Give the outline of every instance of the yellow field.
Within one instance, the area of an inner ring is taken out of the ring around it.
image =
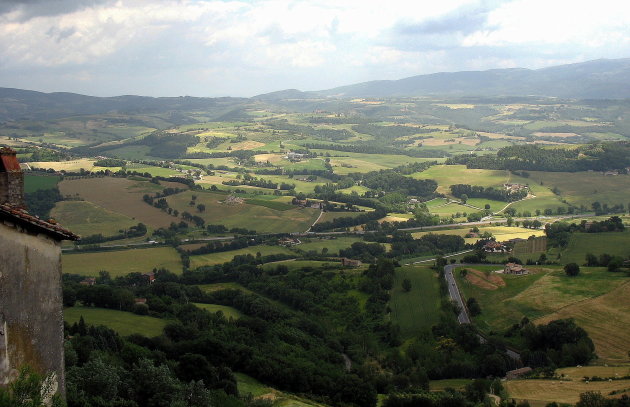
[[[530,229],[518,227],[496,226],[492,226],[488,227],[479,227],[479,233],[481,236],[485,232],[489,232],[495,237],[497,241],[501,242],[516,238],[521,238],[526,239],[530,236],[545,236],[544,230]],[[455,235],[464,237],[471,230],[468,228],[462,228],[458,229],[437,230],[424,232],[417,232],[412,234],[414,238],[418,238],[429,233],[445,235]],[[465,238],[466,243],[476,243],[481,238]]]
[[[34,168],[42,168],[47,169],[51,168],[56,171],[60,171],[62,170],[74,172],[74,171],[78,171],[82,168],[90,172],[94,167],[95,160],[91,159],[80,159],[78,160],[69,161],[53,162],[30,162],[29,165]]]
[[[539,380],[511,380],[504,383],[510,397],[519,400],[528,400],[532,406],[541,406],[554,401],[561,403],[566,403],[575,404],[579,399],[579,394],[589,391],[601,392],[604,396],[613,391],[626,390],[630,389],[630,380],[616,380],[611,382],[605,381],[588,383],[581,381]]]
[[[256,162],[265,162],[269,161],[271,163],[277,163],[282,161],[284,157],[280,154],[258,154],[260,155],[255,155],[254,158]]]
[[[420,140],[417,143],[421,143],[426,146],[440,146],[456,144],[462,144],[471,146],[479,144],[480,140],[477,138],[473,138],[460,137],[451,139],[451,138],[447,139],[439,138],[432,138]]]
[[[174,221],[179,221],[179,219],[168,215],[164,212],[142,201],[143,194],[152,194],[161,191],[163,187],[167,186],[184,188],[182,184],[162,182],[162,186],[142,181],[135,181],[123,178],[103,177],[105,178],[92,178],[65,180],[58,185],[62,195],[79,196],[86,200],[110,211],[118,213],[154,228],[167,227]]]
[[[265,145],[265,143],[263,143],[255,141],[243,141],[243,142],[232,144],[232,149],[233,151],[238,150],[252,150],[256,148],[261,147]]]
[[[597,353],[600,358],[614,361],[627,360],[629,356],[630,346],[630,299],[630,281],[626,281],[615,289],[601,296],[570,304],[559,310],[535,321],[537,323],[546,323],[552,320],[562,318],[574,318],[577,324],[585,329],[595,344]]]

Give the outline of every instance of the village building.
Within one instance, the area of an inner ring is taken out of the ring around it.
[[[510,251],[509,250],[505,244],[499,242],[493,241],[489,241],[484,245],[483,249],[485,252],[494,253],[504,253],[508,251]]]
[[[278,243],[279,245],[288,247],[298,245],[302,243],[299,239],[295,238],[283,238],[278,241]]]
[[[96,284],[96,278],[94,277],[89,277],[87,278],[86,278],[79,283],[81,285],[88,286],[92,286]]]
[[[342,266],[347,267],[360,267],[362,264],[363,263],[359,260],[344,258],[341,259]]]
[[[520,264],[512,263],[506,263],[504,269],[504,274],[520,275],[524,275],[529,273],[529,271],[521,265]]]
[[[77,240],[78,236],[60,226],[53,221],[45,221],[27,213],[24,203],[24,178],[14,150],[0,147],[0,386],[6,386],[18,376],[19,369],[27,365],[43,376],[52,375],[54,389],[62,394],[65,390],[64,376],[63,317],[61,255],[61,240]]]
[[[506,183],[504,184],[503,185],[504,189],[510,193],[513,193],[518,192],[522,190],[526,190],[529,188],[528,185],[516,183]]]
[[[147,281],[150,284],[154,283],[156,279],[155,274],[154,272],[146,272],[148,273],[143,273],[142,275]]]

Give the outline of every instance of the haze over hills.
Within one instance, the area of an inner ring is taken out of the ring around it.
[[[622,99],[630,97],[630,58],[610,60],[598,60],[534,70],[517,68],[430,74],[415,76],[398,80],[383,80],[360,83],[319,91],[304,92],[294,89],[283,90],[256,96],[252,98],[148,97],[130,95],[111,97],[96,97],[64,92],[48,93],[0,87],[0,120],[46,120],[68,116],[111,113],[141,113],[145,114],[196,110],[213,111],[220,117],[248,100],[268,100],[367,97],[375,98],[437,96],[454,97],[469,96],[486,97],[509,96],[541,96],[582,99]]]
[[[543,96],[584,99],[621,99],[630,97],[630,58],[610,60],[603,59],[534,70],[518,68],[478,71],[446,72],[415,76],[398,80],[382,80],[359,83],[316,92],[304,92],[300,94],[293,90],[280,91],[257,96],[261,99],[276,99],[290,97],[416,97],[429,95],[450,96]]]

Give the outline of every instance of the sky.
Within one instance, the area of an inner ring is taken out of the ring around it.
[[[0,86],[49,92],[62,91],[101,96],[133,94],[151,96],[250,96],[283,89],[320,90],[371,80],[396,79],[428,73],[520,67],[533,69],[603,58],[630,58],[630,4],[622,0],[323,0],[0,0]]]

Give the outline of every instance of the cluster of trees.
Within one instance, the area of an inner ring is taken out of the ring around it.
[[[101,159],[96,161],[93,166],[106,167],[123,167],[126,165],[126,161],[121,159],[107,158],[103,159]]]
[[[157,131],[149,135],[132,143],[138,145],[145,145],[151,147],[149,155],[155,157],[176,159],[186,156],[187,148],[195,145],[199,143],[199,139],[196,135],[188,134],[175,134],[159,131]]]
[[[36,191],[24,194],[24,199],[30,214],[37,216],[43,219],[48,219],[50,215],[50,212],[54,207],[56,203],[63,200],[63,198],[58,188],[56,186],[53,188],[36,190]]]
[[[133,226],[128,229],[119,230],[119,233],[116,235],[108,236],[104,236],[100,233],[83,237],[78,241],[77,240],[76,244],[95,244],[102,243],[108,241],[118,240],[127,238],[144,236],[147,231],[146,225],[139,223],[135,226]]]
[[[630,142],[622,142],[593,144],[574,149],[548,149],[533,145],[515,145],[502,148],[498,151],[496,156],[488,155],[477,156],[473,155],[460,155],[447,159],[446,164],[464,164],[469,168],[501,169],[512,170],[556,171],[569,172],[585,171],[589,170],[602,171],[624,169],[630,166]]]
[[[252,246],[262,243],[260,238],[253,239],[242,237],[241,238],[235,239],[228,242],[212,241],[203,246],[196,249],[186,251],[190,255],[197,255],[220,252],[235,250]]]
[[[620,232],[626,230],[622,220],[619,216],[613,216],[608,219],[601,221],[594,221],[588,222],[584,219],[580,224],[580,230],[589,233],[614,232]]]
[[[446,151],[440,150],[414,149],[410,150],[392,147],[385,144],[381,144],[375,145],[374,143],[356,144],[335,144],[313,143],[303,143],[304,147],[311,149],[320,149],[347,152],[352,152],[366,154],[383,154],[402,155],[420,158],[442,158],[450,155]]]
[[[339,250],[339,255],[342,257],[361,259],[363,261],[369,262],[373,262],[376,257],[384,256],[386,251],[384,246],[378,243],[355,242],[348,248]]]
[[[394,257],[429,254],[436,254],[451,253],[463,250],[466,247],[464,239],[460,236],[452,235],[430,234],[425,235],[415,240],[409,232],[401,231],[395,231],[389,241],[391,244],[391,249],[388,255]]]
[[[625,267],[628,267],[626,261],[623,257],[618,256],[614,256],[607,253],[603,253],[599,255],[599,257],[591,253],[587,253],[585,256],[585,266],[594,267],[607,267],[608,270],[612,272],[616,272]]]
[[[527,350],[521,354],[524,364],[533,367],[551,366],[558,367],[584,365],[595,357],[594,346],[586,331],[575,324],[572,319],[550,321],[547,325],[537,325],[525,320],[519,332],[525,340]]]
[[[452,195],[465,201],[468,198],[485,198],[495,200],[510,202],[521,200],[526,197],[528,192],[525,188],[518,191],[512,192],[508,190],[489,187],[484,188],[483,186],[473,186],[466,184],[456,184],[450,186]]]
[[[314,225],[311,229],[314,232],[320,232],[333,229],[345,228],[362,224],[377,220],[387,215],[387,211],[380,208],[370,212],[365,212],[353,217],[339,217],[327,222],[320,222]]]
[[[344,129],[316,128],[312,126],[308,126],[289,123],[287,119],[281,119],[277,120],[271,120],[264,123],[275,130],[284,130],[296,135],[301,135],[324,140],[335,141],[347,140],[355,135],[351,132]]]

